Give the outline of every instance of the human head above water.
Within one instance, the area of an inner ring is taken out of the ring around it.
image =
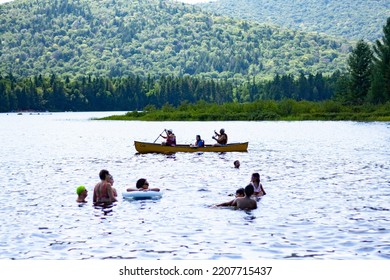
[[[239,160],[235,160],[234,162],[234,166],[235,168],[239,168],[240,167],[240,163]]]
[[[76,188],[76,192],[78,196],[79,195],[86,190],[85,186],[80,186]]]
[[[260,181],[260,177],[259,173],[253,173],[252,176],[252,180],[259,181]]]
[[[99,173],[99,177],[101,180],[105,180],[108,174],[109,175],[110,175],[108,170],[102,169]]]
[[[245,195],[245,191],[244,188],[240,188],[236,190],[236,196],[244,196]]]
[[[145,178],[141,178],[137,180],[136,184],[136,188],[138,189],[143,188],[143,187],[146,183],[148,186],[148,183],[146,179]]]
[[[245,189],[245,195],[248,197],[252,196],[254,192],[254,188],[252,184],[250,184],[246,186]]]

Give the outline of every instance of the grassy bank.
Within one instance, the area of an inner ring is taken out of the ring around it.
[[[146,107],[144,111],[140,112],[129,112],[124,115],[115,115],[103,118],[103,120],[132,120],[155,121],[231,121],[235,120],[250,121],[275,120],[326,120],[379,121],[390,121],[390,103],[379,105],[368,104],[357,106],[347,106],[335,101],[314,102],[287,100],[278,101],[268,100],[262,100],[251,103],[237,104],[239,103],[228,103],[220,105],[201,102],[194,104],[183,104],[177,108],[167,105],[158,110],[153,107]]]

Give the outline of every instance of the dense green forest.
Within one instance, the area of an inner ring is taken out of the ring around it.
[[[324,77],[320,74],[307,76],[302,75],[296,79],[291,75],[276,76],[274,80],[265,82],[256,81],[254,77],[244,83],[236,83],[225,80],[198,78],[187,75],[183,77],[163,76],[157,80],[150,77],[144,79],[138,76],[124,77],[120,78],[84,77],[80,80],[72,81],[68,78],[64,79],[56,75],[46,76],[39,75],[31,78],[26,78],[18,80],[12,76],[0,77],[0,112],[25,110],[46,111],[74,111],[141,110],[147,107],[160,108],[164,105],[168,104],[174,107],[188,103],[195,103],[200,100],[210,103],[222,104],[228,102],[250,102],[260,99],[269,99],[280,100],[286,98],[315,101],[330,99],[334,94],[343,78],[340,74],[336,73],[330,77]]]
[[[157,78],[150,75],[146,77],[135,75],[115,78],[86,76],[72,80],[68,77],[53,74],[49,76],[37,75],[33,77],[17,78],[11,74],[0,76],[0,112],[24,110],[54,111],[123,110],[149,110],[168,106],[176,107],[201,101],[216,104],[253,102],[259,100],[283,100],[288,99],[312,101],[319,101],[332,99],[346,105],[385,104],[390,101],[390,16],[382,30],[384,34],[381,40],[377,40],[372,47],[363,40],[359,40],[348,57],[348,72],[343,73],[338,70],[330,76],[324,76],[320,73],[306,75],[302,73],[296,77],[292,75],[277,75],[270,81],[256,80],[255,76],[248,76],[246,81],[236,80],[201,78],[188,75],[180,77],[162,75]]]
[[[219,14],[226,15],[233,18],[249,20],[261,23],[274,24],[290,29],[308,32],[316,32],[356,40],[363,39],[372,42],[380,38],[382,24],[390,15],[390,1],[386,0],[296,0],[292,1],[280,0],[216,0],[209,3],[201,3],[197,4],[205,10]]]
[[[365,114],[372,114],[382,120],[387,118],[390,99],[390,16],[382,29],[384,35],[372,44],[360,39],[346,51],[341,71],[336,65],[333,72],[318,66],[322,63],[312,61],[314,68],[301,68],[312,48],[303,34],[205,14],[195,7],[161,0],[138,1],[106,0],[92,2],[78,0],[74,1],[50,2],[35,0],[0,6],[1,18],[0,65],[8,65],[9,70],[0,72],[0,112],[28,110],[45,111],[72,111],[111,110],[146,111],[135,117],[150,117],[142,115],[148,112],[159,118],[175,109],[192,108],[193,104],[211,105],[234,104],[230,106],[244,110],[243,114],[220,114],[228,119],[276,119],[281,117],[280,110],[245,113],[248,107],[239,107],[245,104],[271,104],[275,102],[288,105],[293,109],[284,111],[294,115],[294,108],[302,108],[303,104],[305,116],[295,117],[305,119],[310,115],[314,118],[320,118],[315,114],[330,113],[336,119],[350,118],[371,120]],[[40,16],[16,23],[16,13],[21,7]],[[276,62],[281,53],[300,64],[291,65],[291,73]],[[327,41],[322,37],[313,36],[314,42],[332,46],[327,51],[338,53],[340,45],[335,41]],[[191,70],[173,64],[172,59],[180,60],[184,52],[186,58],[185,63],[200,59]],[[138,51],[130,52],[126,58],[139,63],[121,64],[123,51],[130,45],[137,45]],[[267,47],[277,45],[277,49],[268,54],[274,71],[267,71],[263,64]],[[114,35],[105,41],[99,41],[111,31],[125,28],[122,36],[131,36],[120,40]],[[160,20],[148,18],[150,9],[167,20],[175,19],[177,24],[169,25]],[[252,53],[259,55],[250,67],[253,71],[243,71],[242,65],[251,60]],[[159,36],[153,45],[146,39],[148,31]],[[185,29],[191,38],[185,47],[182,38]],[[70,70],[65,62],[76,63],[80,67]],[[166,52],[166,46],[174,42],[177,49]],[[101,65],[114,58],[119,64],[111,62],[111,68]],[[155,64],[143,64],[151,55],[155,60]],[[336,64],[344,56],[336,55],[331,64]],[[309,103],[314,101],[325,105],[325,109]],[[70,50],[72,54],[64,60],[65,49]],[[298,49],[307,53],[302,57],[296,56]],[[179,32],[177,28],[185,21],[187,25]],[[205,120],[214,115],[206,112]],[[129,13],[136,19],[128,21]],[[223,64],[220,69],[215,69],[219,62]],[[116,53],[110,47],[117,44]],[[187,115],[189,119],[195,119],[195,115]],[[164,54],[175,54],[170,59]],[[113,18],[104,17],[112,12]],[[135,23],[135,30],[128,27]],[[115,68],[124,66],[125,71]],[[108,14],[103,15],[103,6]],[[142,36],[146,40],[139,44]],[[33,56],[40,53],[45,57]],[[79,20],[73,21],[76,14]],[[70,29],[66,22],[72,23]],[[241,44],[236,50],[235,44]],[[14,51],[20,52],[15,57]],[[50,30],[49,25],[56,26]],[[170,117],[177,118],[175,113]],[[229,56],[228,62],[223,60]]]
[[[164,75],[182,76],[186,74],[207,78],[228,79],[240,79],[245,80],[248,75],[264,80],[273,78],[275,74],[283,75],[316,74],[330,75],[337,70],[346,71],[346,59],[354,43],[346,40],[324,35],[312,34],[289,30],[279,27],[213,15],[196,6],[165,0],[44,0],[20,0],[0,5],[0,72],[3,76],[10,73],[16,77],[28,77],[38,75],[49,75],[53,73],[74,79],[90,75],[94,76],[117,77],[136,75],[145,77],[149,75],[157,77]]]

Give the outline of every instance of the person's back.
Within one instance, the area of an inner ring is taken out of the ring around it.
[[[97,183],[94,189],[93,200],[94,204],[104,204],[111,203],[117,201],[114,195],[113,188],[112,190],[112,185],[108,181],[111,177],[111,176],[107,170],[101,170],[99,174],[99,176],[101,180],[101,182]]]
[[[240,199],[238,199],[236,200],[236,204],[237,208],[244,210],[249,210],[258,208],[257,207],[257,202],[253,199],[251,199],[252,194],[253,196],[254,190],[253,186],[254,185],[250,184],[245,187],[245,197]]]

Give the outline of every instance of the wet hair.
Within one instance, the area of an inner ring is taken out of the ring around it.
[[[240,188],[236,190],[236,195],[245,195],[245,191],[244,188]]]
[[[108,170],[103,169],[103,171],[102,169],[99,173],[99,177],[101,180],[105,180],[107,175],[110,175]]]
[[[146,180],[145,178],[141,178],[137,180],[136,184],[136,188],[138,189],[143,188],[144,183],[145,185]]]
[[[254,186],[252,184],[248,184],[245,188],[245,194],[248,198],[249,197],[252,195],[253,195],[254,191]]]
[[[260,177],[259,173],[253,173],[252,176],[253,177],[259,180],[260,182]]]
[[[234,166],[237,168],[239,168],[240,164],[239,160],[235,160],[234,162]]]

